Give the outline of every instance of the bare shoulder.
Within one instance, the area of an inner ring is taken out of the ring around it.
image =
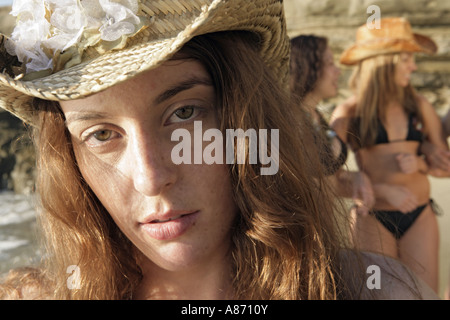
[[[398,260],[379,254],[367,252],[358,252],[347,250],[341,255],[343,269],[342,270],[342,277],[349,285],[350,290],[360,299],[389,300],[435,300],[439,299],[436,293],[420,279],[408,268]],[[355,277],[355,274],[360,274],[360,277]]]
[[[418,101],[420,106],[424,106],[424,105],[428,106],[432,106],[431,104],[425,96],[419,93],[416,93],[417,102]]]
[[[417,94],[416,96],[420,110],[423,120],[424,127],[424,131],[428,137],[428,140],[435,144],[440,145],[446,150],[446,143],[442,144],[442,137],[445,136],[444,131],[446,128],[442,126],[444,125],[443,121],[440,119],[438,114],[433,106],[423,95]]]
[[[422,114],[425,116],[427,116],[431,111],[431,113],[435,113],[435,110],[433,106],[427,98],[420,94],[416,94],[417,102]]]
[[[353,116],[356,106],[356,98],[355,96],[351,96],[340,104],[336,106],[333,112],[332,121],[334,118],[347,117]]]
[[[330,126],[338,135],[343,141],[347,140],[346,138],[350,120],[354,115],[356,107],[356,97],[350,97],[342,103],[335,107],[332,113],[330,120]]]
[[[48,287],[48,282],[40,269],[26,267],[24,268],[14,269],[10,271],[0,283],[0,299],[5,300],[42,300],[50,298]]]

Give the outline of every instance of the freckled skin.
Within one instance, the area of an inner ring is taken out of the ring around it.
[[[142,253],[141,266],[145,273],[179,275],[186,282],[187,278],[195,279],[195,274],[210,274],[213,269],[215,273],[222,274],[229,268],[228,257],[230,242],[230,229],[237,212],[232,196],[231,185],[227,166],[221,164],[205,165],[184,164],[176,165],[171,161],[171,151],[176,142],[171,141],[171,133],[178,128],[186,128],[193,135],[194,121],[202,121],[203,130],[219,127],[214,107],[215,97],[214,88],[209,85],[199,84],[178,93],[159,103],[154,103],[161,94],[184,80],[196,77],[209,80],[209,75],[197,61],[168,62],[164,65],[98,94],[79,100],[60,102],[66,116],[74,145],[74,150],[83,176],[119,227]],[[196,219],[182,235],[169,241],[163,241],[152,238],[142,227],[142,222],[150,215],[172,211],[198,212]],[[195,108],[188,119],[181,119],[176,111],[186,106]],[[99,114],[98,118],[76,121],[80,114],[86,115]],[[105,141],[100,141],[95,137],[110,137]],[[94,135],[102,130],[102,134]]]

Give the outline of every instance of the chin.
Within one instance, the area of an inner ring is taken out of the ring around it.
[[[405,83],[400,84],[400,87],[405,88],[411,83],[408,81],[403,82]]]
[[[145,255],[157,268],[171,272],[176,272],[185,270],[190,267],[195,265],[199,262],[201,258],[194,252],[189,252],[189,250],[183,250],[183,248],[167,248],[167,252],[161,252],[156,256],[153,254]]]
[[[410,83],[410,78],[406,78],[408,79],[404,79],[400,80],[400,79],[396,81],[398,86],[402,87],[403,88],[407,87]]]
[[[331,89],[333,90],[329,90],[329,92],[324,98],[324,99],[328,99],[336,97],[338,93],[338,90],[335,88]]]

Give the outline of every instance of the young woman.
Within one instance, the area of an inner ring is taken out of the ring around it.
[[[442,131],[440,122],[432,106],[426,99],[414,92],[410,84],[411,73],[417,69],[414,58],[414,52],[433,52],[437,49],[431,39],[413,34],[408,22],[401,18],[387,18],[381,20],[382,29],[370,29],[365,26],[358,28],[356,44],[342,54],[341,63],[356,66],[350,85],[356,94],[334,110],[331,125],[341,138],[349,144],[355,153],[359,169],[367,174],[372,182],[376,197],[376,202],[370,215],[362,215],[354,214],[354,230],[360,249],[381,253],[399,259],[407,265],[422,278],[436,291],[438,290],[438,257],[439,235],[436,215],[430,197],[430,184],[427,177],[428,168],[426,163],[419,153],[420,146],[425,137],[432,143],[442,149],[447,149],[441,138]]]
[[[328,44],[327,38],[313,35],[301,35],[291,39],[290,80],[291,93],[298,101],[299,106],[309,117],[312,121],[317,138],[322,140],[320,153],[322,162],[326,169],[326,173],[332,177],[336,192],[339,195],[351,198],[360,205],[360,210],[370,208],[374,202],[373,190],[369,179],[364,172],[353,172],[343,169],[347,158],[347,146],[330,127],[327,121],[318,109],[319,102],[334,97],[338,94],[338,82],[341,70],[335,65],[333,53]]]
[[[9,46],[8,67],[2,70],[0,87],[1,105],[30,124],[38,155],[38,189],[40,197],[40,219],[47,251],[43,268],[13,272],[2,287],[3,296],[19,298],[100,299],[327,299],[364,297],[436,297],[402,265],[375,255],[359,256],[349,251],[342,251],[342,240],[334,219],[334,202],[321,175],[316,152],[305,148],[309,133],[290,111],[287,87],[289,41],[285,32],[282,1],[270,0],[187,1],[184,7],[177,1],[165,1],[163,6],[153,1],[78,2],[72,7],[45,0],[44,20],[52,24],[39,47],[47,50],[27,52],[19,41]],[[231,163],[226,162],[224,137],[229,129],[255,130],[258,134],[258,161],[252,164],[248,152],[244,163],[236,161],[241,152],[251,148],[253,136],[244,137],[248,142],[234,145]],[[78,21],[88,23],[82,34],[77,34],[58,51],[48,49],[62,39],[54,23],[77,11],[83,5]],[[365,285],[367,265],[375,264],[382,269],[380,292],[370,292]],[[268,159],[275,161],[280,169],[272,174],[262,174],[269,163]],[[192,163],[173,161],[187,154],[195,158]],[[29,17],[31,5],[18,10],[21,17]],[[110,20],[109,8],[123,15]],[[18,27],[15,39],[26,36]],[[20,63],[12,53],[25,54]],[[205,164],[205,155],[218,160]]]

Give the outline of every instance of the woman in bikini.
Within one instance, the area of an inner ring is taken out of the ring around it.
[[[427,164],[419,152],[421,143],[425,137],[439,148],[446,150],[448,147],[443,143],[441,123],[431,104],[425,98],[414,92],[410,82],[410,76],[417,68],[414,58],[414,52],[434,53],[436,49],[434,42],[427,37],[412,33],[409,22],[401,18],[386,18],[381,21],[381,29],[370,29],[363,25],[358,30],[356,44],[345,51],[341,57],[341,63],[347,65],[357,65],[349,83],[355,94],[344,103],[336,108],[332,116],[331,126],[338,134],[354,151],[359,168],[368,175],[372,183],[376,198],[375,204],[368,215],[352,213],[354,221],[353,226],[357,246],[364,250],[381,253],[401,260],[436,291],[438,290],[438,255],[439,237],[437,220],[430,198],[430,184],[427,177],[428,169]]]

